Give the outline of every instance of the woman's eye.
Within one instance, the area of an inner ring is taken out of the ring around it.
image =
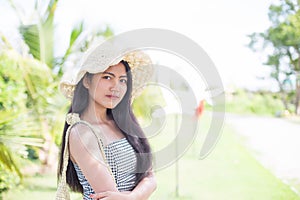
[[[123,83],[127,83],[127,80],[125,79],[121,79],[120,82]]]

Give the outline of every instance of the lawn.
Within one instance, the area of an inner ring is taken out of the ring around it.
[[[178,177],[179,181],[178,190],[178,196],[175,191],[176,183],[175,163],[172,165],[156,172],[156,176],[158,185],[157,189],[150,199],[153,200],[185,200],[189,199],[200,200],[291,200],[300,200],[300,197],[295,194],[290,188],[264,168],[253,158],[248,150],[243,146],[241,141],[231,128],[225,125],[220,139],[211,154],[201,161],[199,155],[203,139],[210,123],[210,118],[208,115],[201,119],[201,125],[199,133],[190,148],[178,162]],[[12,190],[4,196],[4,200],[27,199],[33,200],[38,199],[48,200],[54,199],[56,188],[56,179],[54,174],[47,174],[49,175],[31,177],[25,178],[25,186]],[[174,135],[171,127],[175,127],[171,116],[162,133],[150,140],[154,150],[161,148],[169,142]],[[72,195],[72,199],[80,199],[79,195]]]

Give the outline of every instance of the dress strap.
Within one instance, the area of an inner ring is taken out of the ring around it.
[[[69,147],[68,149],[69,135],[72,128],[72,127],[79,123],[84,124],[90,128],[97,139],[98,146],[100,150],[102,156],[105,163],[106,167],[110,173],[115,183],[116,187],[117,187],[116,181],[113,174],[111,169],[109,166],[105,155],[103,143],[101,139],[98,135],[94,129],[91,124],[85,121],[81,120],[78,113],[68,113],[66,117],[66,123],[70,125],[67,130],[66,133],[65,138],[65,142],[62,167],[63,166],[61,177],[61,179],[58,185],[58,187],[56,195],[56,200],[68,200],[70,199],[70,195],[68,191],[68,187],[66,181],[66,173],[69,161]]]
[[[84,124],[89,127],[92,131],[92,132],[97,139],[98,146],[100,150],[102,156],[105,163],[106,167],[111,175],[115,183],[116,183],[116,181],[113,174],[111,169],[107,161],[104,149],[104,146],[102,141],[98,134],[97,134],[95,130],[91,124],[85,121],[81,120],[79,121],[77,121],[73,126],[76,124],[80,124],[78,123]],[[116,186],[117,188],[117,185]]]

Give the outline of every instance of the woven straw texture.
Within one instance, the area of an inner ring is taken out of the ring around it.
[[[142,86],[148,81],[149,81],[153,73],[153,67],[152,62],[149,56],[145,53],[141,51],[134,51],[127,53],[117,49],[108,45],[105,46],[100,46],[94,49],[91,53],[84,57],[84,61],[81,63],[81,67],[76,77],[71,80],[62,80],[60,84],[60,89],[62,93],[66,98],[71,99],[73,98],[74,91],[77,84],[83,77],[86,72],[93,73],[98,73],[103,72],[110,66],[117,64],[122,60],[128,61],[132,73],[133,79],[133,93],[136,96],[143,87]]]

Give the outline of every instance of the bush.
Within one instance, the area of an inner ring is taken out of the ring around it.
[[[133,104],[133,111],[135,115],[139,120],[139,121],[142,125],[150,123],[152,119],[151,115],[154,110],[159,107],[164,107],[166,103],[165,102],[164,98],[160,89],[156,86],[148,86],[148,87],[144,89],[140,95],[136,98],[134,99]]]
[[[230,98],[227,98],[226,105],[226,111],[235,113],[246,114],[271,115],[274,116],[279,112],[284,112],[285,109],[283,104],[276,93],[264,92],[251,92],[243,90],[237,90],[236,92],[232,94]]]
[[[19,177],[15,174],[9,171],[7,171],[0,163],[0,169],[1,167],[0,174],[0,200],[2,200],[2,194],[10,189],[15,187],[20,181]]]

